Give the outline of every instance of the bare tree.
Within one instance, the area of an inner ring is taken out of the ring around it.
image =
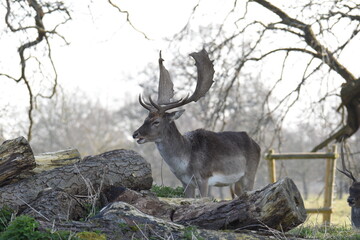
[[[360,5],[352,1],[310,1],[283,2],[276,4],[263,0],[254,0],[250,1],[233,1],[233,5],[227,5],[228,10],[220,20],[211,24],[202,22],[200,16],[205,14],[200,10],[209,6],[204,2],[200,2],[196,7],[188,23],[180,33],[172,40],[172,44],[183,46],[193,41],[192,45],[206,44],[214,59],[221,62],[220,71],[224,73],[218,81],[218,85],[222,86],[221,94],[222,98],[215,102],[214,108],[223,115],[227,112],[230,100],[228,92],[248,74],[259,74],[258,70],[271,64],[272,68],[276,68],[277,77],[261,76],[263,83],[267,83],[271,86],[263,102],[263,112],[259,127],[270,119],[275,119],[276,131],[280,131],[284,121],[295,106],[300,107],[299,100],[302,104],[306,103],[307,112],[301,112],[304,119],[314,118],[318,121],[327,121],[336,125],[328,128],[335,130],[328,138],[312,150],[319,150],[335,139],[349,137],[355,133],[359,126],[359,81],[357,81],[356,73],[347,68],[344,62],[349,63],[343,56],[359,44],[358,34],[360,30]],[[284,86],[284,81],[291,81],[291,90],[281,91]],[[340,114],[334,114],[334,110],[339,112],[344,106],[347,111],[347,118]],[[321,119],[321,115],[332,111],[332,119]],[[315,89],[318,97],[309,100],[309,93]],[[221,121],[221,117],[214,117],[216,121]],[[199,37],[194,37],[195,31]]]
[[[28,115],[29,124],[28,131],[28,140],[30,140],[32,135],[33,122],[33,111],[38,97],[45,98],[50,98],[54,96],[58,85],[56,68],[52,56],[52,42],[56,36],[62,39],[67,43],[64,37],[57,32],[58,27],[68,22],[71,18],[69,11],[63,2],[59,1],[54,2],[48,1],[31,0],[25,1],[6,0],[2,5],[5,9],[5,17],[6,29],[3,31],[12,38],[12,41],[16,41],[18,45],[17,50],[20,63],[18,72],[8,72],[3,69],[0,73],[0,77],[24,84],[27,90],[29,102]],[[45,86],[45,90],[39,90],[38,84]]]
[[[118,114],[116,110],[112,110],[105,107],[98,101],[94,101],[88,96],[80,91],[69,93],[62,93],[59,91],[52,99],[44,103],[36,109],[34,129],[34,138],[32,144],[35,152],[43,152],[54,151],[71,147],[77,148],[83,156],[93,154],[97,154],[118,148],[130,148],[131,142],[127,139],[124,124],[125,117]]]

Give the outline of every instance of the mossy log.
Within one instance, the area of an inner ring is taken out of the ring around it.
[[[35,159],[31,148],[27,140],[23,136],[15,139],[4,141],[0,147],[0,187],[7,184],[12,181],[10,180],[22,173],[27,173],[36,167]]]

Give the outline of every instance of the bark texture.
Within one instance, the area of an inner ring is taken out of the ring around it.
[[[84,222],[73,221],[69,222],[56,222],[40,221],[42,229],[71,230],[72,232],[93,231],[98,231],[105,235],[107,240],[149,239],[202,239],[221,240],[219,239],[236,240],[247,239],[258,240],[277,239],[279,234],[285,239],[299,239],[292,236],[287,236],[284,232],[268,231],[257,232],[251,231],[240,231],[236,232],[230,231],[217,231],[197,228],[192,226],[185,226],[148,215],[135,208],[131,205],[124,202],[114,202],[106,208],[101,211],[101,213],[88,221]]]
[[[33,152],[27,140],[23,136],[15,139],[6,141],[0,146],[0,187],[7,184],[12,181],[10,180],[22,173],[26,174],[28,172],[32,169],[36,167],[35,159],[33,155]]]
[[[359,79],[355,81],[351,81],[345,84],[343,84],[340,94],[341,96],[342,104],[346,107],[347,111],[347,131],[344,132],[342,137],[343,137],[347,138],[351,136],[358,130],[360,122],[360,83]],[[336,140],[340,140],[342,139],[338,139]]]
[[[146,189],[150,189],[152,184],[152,180],[150,164],[145,161],[140,155],[133,151],[129,150],[115,150],[98,155],[85,157],[83,161],[72,165],[68,165],[38,174],[14,184],[8,185],[1,188],[0,195],[0,207],[6,205],[15,208],[23,207],[37,199],[45,191],[50,189],[62,191],[73,196],[92,196],[111,186],[122,186],[137,190]]]
[[[127,189],[117,195],[116,201],[122,201],[130,204],[145,213],[153,216],[184,225],[190,225],[202,228],[215,230],[228,229],[266,229],[270,228],[282,231],[287,231],[297,226],[306,220],[306,212],[302,198],[296,186],[290,178],[285,178],[256,191],[248,192],[238,197],[231,201],[211,202],[192,204],[187,199],[183,201],[178,205],[170,204],[150,196],[145,196]],[[108,209],[112,208],[111,204]]]
[[[270,228],[282,231],[287,231],[303,223],[306,219],[306,212],[301,195],[293,181],[289,178],[284,178],[259,190],[245,193],[229,202],[221,202],[197,206],[192,209],[187,207],[182,207],[176,210],[172,218],[174,222],[182,224],[195,225],[202,228],[217,230],[220,229],[263,229]]]
[[[38,197],[27,205],[22,206],[19,210],[19,213],[26,215],[32,216],[38,220],[47,221],[64,221],[85,219],[89,213],[89,207],[92,199],[82,198],[77,197],[70,194],[66,192],[59,190],[48,189],[38,194]],[[95,199],[96,196],[91,196]]]

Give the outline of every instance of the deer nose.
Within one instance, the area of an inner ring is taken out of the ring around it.
[[[133,133],[133,138],[136,139],[139,135],[139,133],[137,131]]]
[[[355,199],[352,197],[348,197],[347,201],[350,206],[351,206],[355,204]]]

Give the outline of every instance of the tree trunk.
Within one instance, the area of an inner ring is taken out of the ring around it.
[[[344,104],[347,110],[347,125],[350,129],[346,132],[345,132],[343,137],[348,138],[350,137],[358,130],[360,122],[360,101],[359,80],[357,80],[343,85],[340,93],[342,101],[342,104]],[[339,137],[338,141],[342,139],[340,138]]]
[[[334,140],[338,141],[338,142],[345,138],[348,138],[355,134],[359,128],[360,122],[360,78],[355,81],[353,80],[349,81],[345,84],[343,84],[340,93],[341,98],[342,102],[340,107],[345,105],[347,112],[347,118],[346,125],[336,132],[330,136],[325,140],[314,148],[312,151],[315,152],[326,146]]]
[[[291,179],[286,178],[267,186],[260,190],[245,193],[231,201],[213,202],[209,202],[197,204],[185,204],[191,200],[184,199],[180,205],[169,204],[154,198],[130,191],[121,191],[113,201],[122,201],[130,204],[145,213],[167,220],[171,219],[173,222],[185,225],[194,225],[202,228],[215,230],[224,229],[264,229],[271,228],[283,231],[287,231],[297,226],[306,220],[306,213],[302,198],[296,186]],[[109,209],[112,209],[110,204]]]
[[[12,178],[22,173],[26,173],[25,174],[35,167],[36,165],[32,150],[27,140],[23,136],[15,139],[6,141],[0,146],[0,186],[6,185],[10,182]]]
[[[74,196],[92,196],[98,194],[103,190],[111,186],[124,186],[129,188],[138,190],[143,189],[150,189],[152,185],[152,179],[150,165],[140,155],[133,151],[129,150],[115,150],[98,155],[85,157],[83,161],[72,165],[68,165],[48,171],[40,173],[17,183],[5,186],[0,189],[0,207],[7,205],[14,208],[22,207],[37,199],[39,194],[49,189],[60,190],[65,192]]]
[[[33,171],[34,173],[38,173],[52,169],[58,167],[70,164],[73,164],[81,160],[80,152],[76,149],[72,148],[73,149],[59,150],[61,151],[42,153],[40,154],[35,156],[36,165],[37,165],[35,169]]]

